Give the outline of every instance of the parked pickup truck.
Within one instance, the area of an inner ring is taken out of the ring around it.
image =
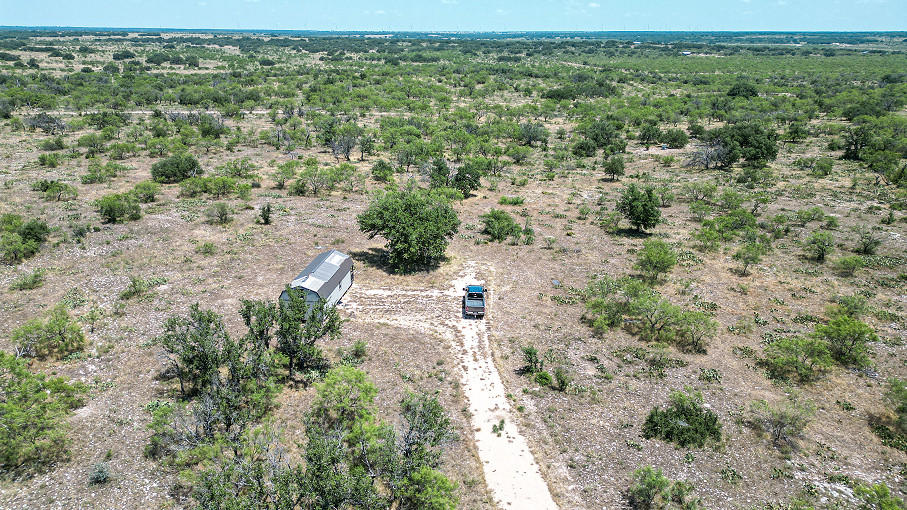
[[[465,294],[463,298],[463,313],[465,317],[484,318],[486,307],[486,301],[487,289],[480,285],[471,285],[464,288]]]

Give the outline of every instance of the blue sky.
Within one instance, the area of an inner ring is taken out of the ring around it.
[[[552,30],[646,30],[861,31],[907,30],[907,0],[693,0],[685,2],[666,0],[611,1],[607,0],[342,0],[336,1],[280,0],[0,0],[0,21],[1,25],[231,29],[364,30],[469,31]]]

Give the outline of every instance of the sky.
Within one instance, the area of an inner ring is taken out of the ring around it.
[[[685,2],[670,0],[611,1],[603,0],[320,0],[0,0],[0,26],[19,26],[126,27],[136,28],[405,31],[678,31],[907,31],[907,0],[689,0]]]

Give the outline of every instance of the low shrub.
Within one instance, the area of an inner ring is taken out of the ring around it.
[[[267,204],[262,205],[259,211],[259,220],[258,222],[264,225],[270,225],[271,221],[271,215],[272,207],[270,203],[265,203]]]
[[[534,381],[541,386],[546,387],[552,385],[553,379],[549,373],[545,371],[541,371],[536,373],[534,377]]]
[[[0,415],[0,472],[18,472],[39,470],[57,460],[65,458],[67,441],[65,435],[67,427],[65,420],[72,409],[81,405],[85,386],[77,383],[71,385],[62,378],[49,378],[42,374],[33,374],[28,370],[26,361],[0,351],[0,393],[3,397]]]
[[[157,182],[164,183],[176,183],[195,176],[201,175],[203,171],[198,160],[193,155],[186,153],[175,154],[153,164],[151,170],[152,179]]]
[[[24,274],[17,278],[9,287],[10,290],[31,290],[43,286],[44,282],[44,269],[37,269],[31,273]]]
[[[136,184],[131,193],[141,203],[147,203],[154,202],[157,196],[160,192],[160,186],[158,183],[151,181],[143,181]]]
[[[217,202],[208,208],[205,212],[205,214],[209,222],[213,224],[224,225],[232,221],[232,210],[225,202]]]
[[[491,209],[490,213],[479,216],[484,225],[483,233],[489,236],[490,240],[500,242],[512,237],[519,238],[522,233],[522,229],[516,221],[506,212],[501,210]]]
[[[98,462],[93,466],[88,478],[89,483],[93,485],[104,484],[111,480],[112,476],[108,462]]]
[[[60,304],[49,312],[46,320],[34,319],[14,330],[11,335],[11,340],[19,357],[35,358],[39,359],[54,358],[58,359],[83,350],[86,345],[86,340],[81,328],[70,316],[66,307]]]
[[[48,201],[54,201],[54,202],[74,200],[78,196],[78,192],[74,186],[54,180],[39,180],[32,185],[32,191],[44,192],[44,199]]]
[[[796,446],[795,440],[800,436],[816,411],[812,401],[806,400],[800,400],[797,394],[792,394],[786,400],[776,404],[770,404],[764,400],[752,401],[750,408],[751,423],[758,428],[768,433],[772,440],[777,445],[791,447]]]
[[[671,406],[665,409],[653,408],[643,425],[642,434],[646,439],[655,438],[674,443],[681,447],[702,447],[711,442],[720,442],[722,425],[718,420],[718,416],[712,411],[703,407],[701,393],[688,390],[687,392],[674,391],[670,394]]]
[[[670,509],[683,510],[696,510],[700,508],[700,502],[698,498],[693,498],[689,495],[695,488],[691,483],[683,481],[673,481],[664,476],[661,470],[649,466],[636,470],[633,474],[633,484],[628,491],[628,497],[634,508],[641,510],[666,510]]]
[[[34,219],[25,222],[20,215],[9,213],[0,217],[0,258],[4,262],[10,264],[16,264],[36,254],[51,231],[46,223],[40,220]]]
[[[40,149],[46,151],[53,151],[65,149],[67,147],[61,135],[54,138],[50,138],[43,140],[39,146]]]
[[[393,166],[384,159],[380,159],[372,165],[371,171],[372,177],[379,182],[387,182],[392,179],[394,172]]]
[[[511,196],[502,196],[497,203],[500,205],[509,205],[518,206],[523,205],[525,200],[523,197],[517,196],[509,197]]]
[[[128,194],[109,194],[102,197],[95,202],[98,213],[104,223],[117,223],[123,221],[134,221],[141,218],[141,209],[134,195]]]
[[[61,158],[59,154],[53,153],[47,154],[40,154],[38,157],[38,161],[39,165],[50,168],[56,168],[60,163]]]

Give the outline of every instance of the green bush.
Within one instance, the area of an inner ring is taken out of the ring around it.
[[[184,180],[179,183],[180,189],[178,196],[185,198],[194,198],[204,194],[208,191],[209,179],[204,177],[191,177]]]
[[[151,170],[152,179],[157,182],[164,183],[173,183],[180,182],[186,179],[200,175],[203,171],[197,159],[193,155],[186,153],[175,154],[153,164]]]
[[[580,157],[591,157],[595,156],[597,150],[597,146],[594,141],[587,139],[583,138],[574,143],[572,148],[572,152],[575,156]]]
[[[306,180],[302,179],[298,179],[292,183],[288,190],[288,194],[292,196],[305,196],[308,191],[308,184]]]
[[[15,264],[29,258],[38,252],[42,243],[46,240],[50,230],[46,223],[40,220],[34,219],[25,222],[20,215],[9,213],[0,217],[0,257],[5,263]]]
[[[86,390],[82,384],[69,384],[62,378],[49,378],[42,374],[33,374],[28,370],[26,361],[0,351],[0,398],[0,471],[8,472],[37,470],[45,467],[54,461],[65,458],[67,442],[65,436],[67,426],[65,419],[72,409],[82,404],[81,394]]]
[[[74,186],[54,180],[39,180],[32,185],[32,191],[44,192],[44,199],[48,201],[53,201],[57,202],[74,200],[78,196],[78,192]]]
[[[160,186],[158,183],[151,181],[143,181],[136,184],[131,193],[141,203],[150,203],[155,201],[156,197],[160,192]]]
[[[672,149],[680,149],[686,146],[689,142],[689,136],[682,129],[678,129],[668,129],[663,132],[659,140],[661,143],[665,144]]]
[[[215,198],[222,198],[234,192],[237,186],[235,179],[224,176],[219,176],[215,177],[212,177],[207,180],[206,187],[206,192]]]
[[[865,263],[862,257],[858,255],[853,255],[851,256],[844,256],[839,258],[834,261],[834,266],[836,271],[843,276],[853,276],[856,271],[864,267]]]
[[[39,250],[39,244],[26,241],[18,233],[12,232],[5,232],[0,239],[0,255],[5,263],[12,264],[16,264],[33,255]]]
[[[82,184],[105,183],[119,174],[129,169],[122,165],[110,161],[102,166],[100,162],[96,157],[90,160],[88,173],[81,177]]]
[[[270,203],[267,203],[262,205],[259,211],[259,220],[258,222],[264,225],[270,225],[271,221],[271,217],[272,207]]]
[[[553,379],[549,373],[545,371],[541,371],[536,373],[533,379],[539,385],[544,387],[551,386],[553,382]]]
[[[501,196],[498,202],[499,205],[509,205],[518,206],[523,205],[525,200],[523,197],[517,196],[510,197],[508,196]]]
[[[689,482],[681,481],[673,481],[664,476],[661,470],[655,469],[649,466],[636,470],[633,474],[633,483],[628,492],[629,499],[635,509],[640,510],[697,510],[701,507],[699,499],[690,497],[690,493],[694,490],[694,486]]]
[[[50,138],[43,140],[39,146],[40,149],[46,151],[53,151],[65,149],[66,145],[61,135],[54,138]]]
[[[740,262],[742,266],[740,275],[747,276],[749,267],[762,261],[762,256],[766,254],[768,249],[764,243],[746,243],[737,250],[732,257],[736,261]]]
[[[883,483],[868,485],[857,483],[853,491],[855,495],[864,503],[858,508],[861,510],[904,510],[907,506],[903,500],[891,494],[889,487]]]
[[[657,282],[660,275],[670,272],[677,262],[677,256],[669,244],[660,239],[654,238],[644,241],[642,249],[638,253],[637,261],[633,267],[642,272],[653,283]]]
[[[625,161],[623,157],[615,155],[610,157],[604,164],[603,169],[604,173],[610,176],[610,179],[613,181],[622,176],[625,175]]]
[[[763,358],[759,360],[760,364],[765,367],[770,378],[781,380],[790,380],[795,378],[801,382],[811,382],[817,379],[834,363],[826,342],[813,336],[804,337],[787,337],[776,340],[766,347]]]
[[[217,202],[208,208],[205,212],[205,214],[209,222],[213,224],[224,225],[232,221],[232,210],[225,202]]]
[[[652,228],[659,223],[661,215],[658,205],[658,200],[652,187],[648,187],[644,189],[639,189],[635,184],[631,183],[628,187],[621,191],[621,195],[617,203],[616,210],[622,214],[636,230],[640,231]]]
[[[872,328],[857,319],[844,315],[833,318],[827,325],[817,325],[814,333],[820,338],[828,342],[829,349],[833,358],[844,366],[865,367],[870,364],[868,343],[878,339]]]
[[[38,163],[42,166],[50,168],[56,168],[60,163],[60,155],[55,153],[51,153],[47,154],[40,154],[38,157]]]
[[[65,305],[60,304],[49,312],[46,321],[39,319],[34,319],[15,329],[11,335],[11,341],[20,357],[43,359],[50,358],[62,358],[70,354],[82,351],[86,345],[86,340],[81,328],[70,316]]]
[[[554,380],[556,383],[556,389],[560,391],[566,391],[572,382],[572,377],[570,373],[565,369],[561,367],[556,367],[554,371]]]
[[[522,229],[516,221],[507,212],[500,210],[492,209],[488,213],[481,215],[480,218],[484,225],[483,233],[489,236],[490,240],[500,242],[512,237],[519,238],[522,233]]]
[[[858,320],[866,311],[868,302],[867,297],[857,294],[847,296],[837,296],[833,299],[834,304],[829,311],[829,316],[845,315]]]
[[[522,348],[524,362],[524,366],[518,369],[518,373],[526,375],[533,375],[542,371],[544,364],[539,356],[539,352],[535,347],[530,345]]]
[[[196,248],[196,252],[203,255],[207,256],[212,255],[217,252],[217,248],[215,244],[211,242],[204,242]]]
[[[294,178],[297,173],[297,169],[301,163],[297,160],[291,160],[278,165],[277,170],[272,172],[271,176],[275,184],[276,189],[284,189],[286,182]]]
[[[392,179],[394,172],[393,166],[384,159],[380,159],[372,165],[371,172],[373,178],[379,182],[387,182]]]
[[[654,407],[643,424],[642,435],[647,439],[655,438],[674,443],[681,447],[702,447],[711,442],[720,442],[722,425],[718,420],[718,416],[712,411],[703,407],[701,392],[687,392],[673,391],[670,398],[671,406],[663,410]]]
[[[443,257],[449,239],[455,235],[458,230],[460,223],[455,210],[451,207],[448,200],[434,192],[429,192],[413,188],[406,188],[401,190],[388,192],[375,198],[367,210],[357,216],[358,227],[371,238],[377,235],[387,238],[388,263],[399,271],[411,270],[416,267],[422,267]]]
[[[134,221],[141,218],[141,209],[134,196],[130,194],[109,194],[102,197],[94,203],[101,218],[104,223],[117,223],[121,221]]]
[[[888,382],[888,389],[885,395],[887,400],[892,406],[897,416],[896,425],[900,433],[907,433],[907,382],[897,378],[891,378]]]
[[[834,247],[834,239],[830,232],[817,231],[810,234],[806,240],[804,245],[804,249],[811,258],[818,262],[824,262],[827,255],[833,251]]]
[[[854,250],[858,253],[864,255],[873,255],[878,247],[882,244],[882,240],[879,237],[879,231],[875,229],[866,227],[856,229],[858,240]]]

